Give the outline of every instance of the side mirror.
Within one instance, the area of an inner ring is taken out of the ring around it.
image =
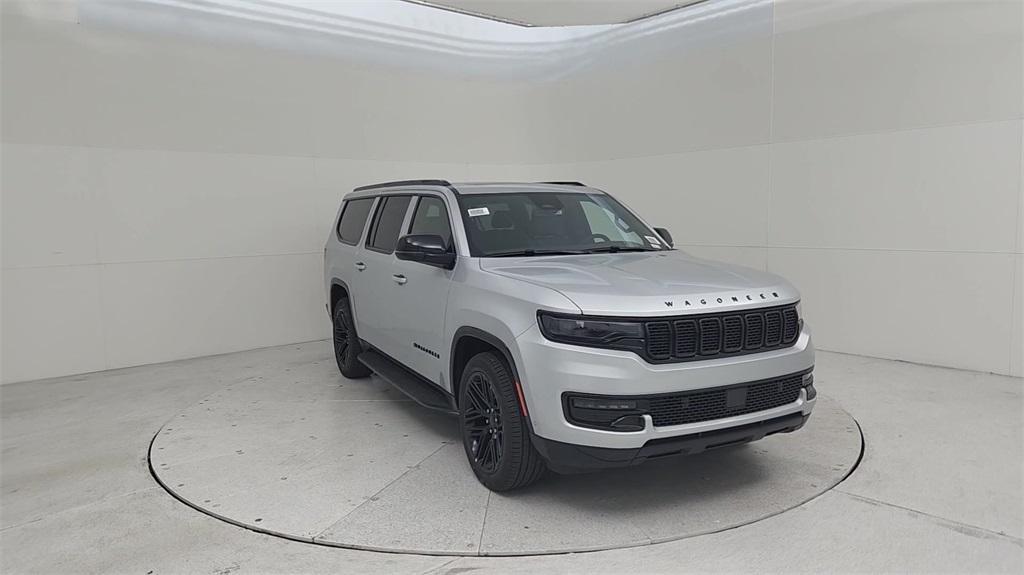
[[[432,234],[415,234],[403,236],[398,240],[395,251],[396,257],[401,260],[413,261],[445,269],[451,269],[455,266],[456,255],[448,250],[447,246],[441,236]]]
[[[674,247],[673,239],[669,231],[665,228],[655,227],[654,230],[664,241],[669,247]]]

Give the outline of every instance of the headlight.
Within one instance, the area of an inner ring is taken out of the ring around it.
[[[542,312],[539,315],[539,322],[542,333],[547,339],[558,342],[594,347],[625,350],[642,353],[644,349],[644,329],[642,324],[638,322],[607,320],[608,319],[590,319],[584,316],[559,315]]]
[[[796,306],[796,311],[798,318],[798,325],[799,331],[802,331],[804,323],[802,311],[802,302],[797,302]]]

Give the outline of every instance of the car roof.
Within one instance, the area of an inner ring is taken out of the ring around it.
[[[557,192],[564,193],[581,192],[592,193],[601,191],[576,182],[462,182],[453,184],[460,194],[500,193],[535,192]]]
[[[386,182],[358,187],[345,197],[362,197],[378,195],[384,193],[396,193],[427,188],[446,188],[457,194],[490,194],[531,192],[570,193],[576,192],[583,193],[603,193],[602,191],[578,182],[459,182],[453,183],[446,180],[407,180],[403,181]]]

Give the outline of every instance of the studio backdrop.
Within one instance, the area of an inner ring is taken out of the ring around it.
[[[474,180],[577,180],[604,189],[674,236],[682,251],[780,273],[803,291],[803,308],[821,349],[1015,375],[1022,375],[1022,156],[1024,48],[1022,3],[1007,1],[712,0],[635,24],[555,29],[522,28],[407,3],[336,3],[165,0],[2,2],[2,377],[7,383],[327,338],[330,329],[321,284],[322,249],[341,197],[356,185],[407,178]]]

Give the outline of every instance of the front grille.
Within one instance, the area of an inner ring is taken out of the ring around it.
[[[645,325],[646,345],[646,351],[653,359],[668,359],[671,355],[671,335],[669,326],[664,322],[652,322]]]
[[[800,332],[799,319],[795,305],[742,312],[723,312],[712,314],[700,314],[672,320],[649,320],[644,322],[646,335],[645,346],[646,359],[656,362],[703,360],[718,357],[755,353],[788,346],[794,344]]]
[[[786,405],[794,402],[798,399],[804,374],[795,374],[778,378],[744,385],[694,391],[668,395],[654,396],[649,399],[649,412],[656,427],[669,426],[700,422],[756,412]]]
[[[683,359],[692,357],[696,355],[699,338],[696,320],[676,320],[674,324],[675,343],[674,348],[675,352],[674,357]]]

